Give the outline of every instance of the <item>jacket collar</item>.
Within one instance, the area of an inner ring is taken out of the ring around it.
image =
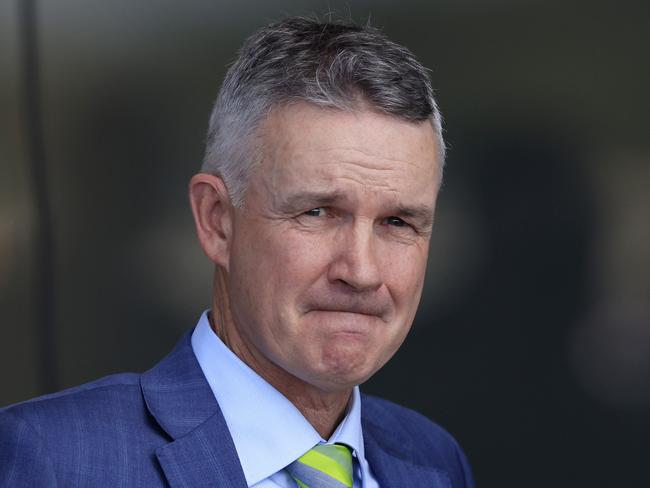
[[[191,344],[189,331],[169,355],[153,368],[142,375],[140,383],[146,405],[155,420],[170,438],[170,442],[156,449],[156,455],[171,487],[191,487],[243,488],[247,486],[234,444],[221,411],[194,355]],[[447,473],[417,463],[417,448],[412,439],[404,435],[397,422],[362,395],[361,406],[365,455],[380,486],[399,486],[439,488],[452,488]]]
[[[172,352],[156,366],[141,376],[141,387],[145,402],[152,416],[171,438],[171,442],[157,449],[156,455],[171,487],[202,487],[243,488],[247,486],[232,439],[220,409],[200,368],[192,350],[190,340],[191,333],[188,332]]]

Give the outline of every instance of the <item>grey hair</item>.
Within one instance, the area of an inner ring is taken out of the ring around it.
[[[228,70],[211,114],[202,171],[220,176],[227,187],[233,206],[242,207],[249,177],[261,158],[261,148],[256,147],[256,130],[273,107],[304,101],[321,107],[351,111],[367,108],[411,122],[430,121],[438,141],[440,161],[444,162],[445,152],[441,116],[434,98],[428,70],[419,63],[408,49],[390,40],[375,27],[336,22],[323,23],[302,17],[291,17],[260,29],[245,41],[237,58]]]

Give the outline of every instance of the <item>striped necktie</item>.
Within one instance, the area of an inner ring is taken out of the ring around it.
[[[350,449],[346,446],[338,444],[322,444],[316,446],[285,468],[300,488],[353,488],[352,459]]]

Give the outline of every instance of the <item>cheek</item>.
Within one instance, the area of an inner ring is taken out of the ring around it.
[[[330,247],[324,240],[323,236],[305,235],[295,231],[279,232],[273,236],[273,241],[269,243],[274,249],[266,256],[272,263],[274,273],[272,278],[282,281],[288,286],[294,288],[302,288],[310,286],[325,272],[329,259],[328,251]]]
[[[291,307],[301,294],[317,281],[327,267],[327,246],[323,244],[322,240],[310,235],[303,235],[294,231],[284,229],[282,225],[273,225],[241,237],[239,241],[240,248],[233,255],[234,266],[232,275],[238,279],[240,292],[256,295],[247,297],[248,306],[262,309],[263,313],[272,313],[278,318],[285,318],[295,312]]]
[[[396,250],[396,246],[388,245],[382,251],[382,261],[381,265],[384,273],[384,280],[398,306],[403,306],[409,302],[413,302],[417,305],[423,285],[426,267],[428,251],[428,247],[415,245],[406,247],[400,246]]]

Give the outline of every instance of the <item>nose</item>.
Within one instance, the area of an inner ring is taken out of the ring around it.
[[[332,261],[328,270],[328,277],[330,281],[343,283],[357,291],[370,291],[378,289],[382,284],[382,277],[381,268],[377,258],[375,238],[371,223],[351,223],[338,230]]]

